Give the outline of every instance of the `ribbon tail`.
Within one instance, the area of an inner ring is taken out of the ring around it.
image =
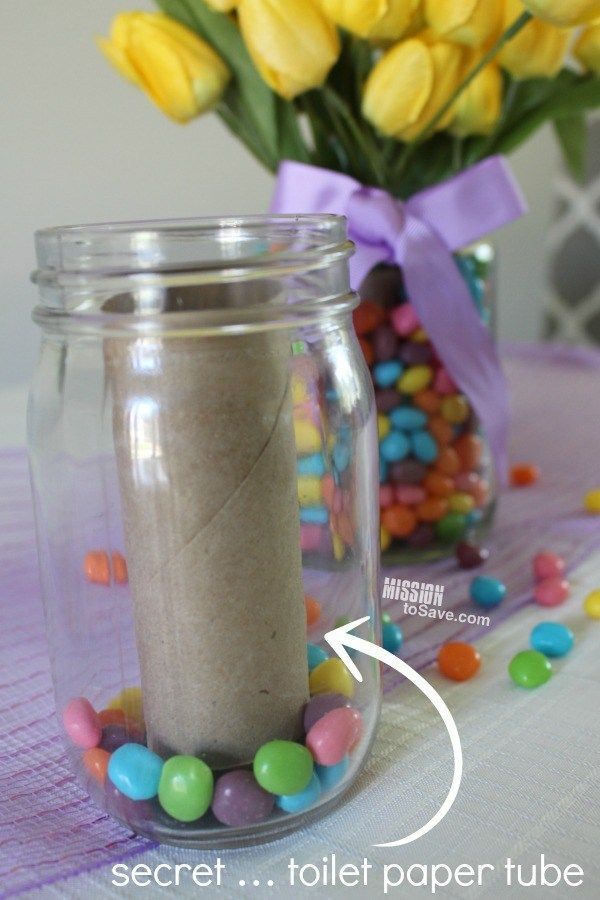
[[[410,215],[397,249],[398,262],[402,266],[408,295],[439,357],[453,380],[467,396],[481,424],[491,448],[497,477],[501,484],[506,484],[508,463],[507,440],[510,411],[508,387],[492,335],[480,318],[464,280],[447,248],[436,234],[422,221]]]

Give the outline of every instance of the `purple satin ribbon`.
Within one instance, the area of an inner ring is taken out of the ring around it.
[[[504,157],[494,155],[445,182],[418,193],[405,202],[396,200],[384,190],[364,186],[347,175],[287,160],[281,164],[270,212],[293,214],[335,213],[346,217],[349,238],[357,245],[355,255],[350,261],[351,284],[356,290],[368,272],[379,262],[395,263],[401,266],[408,295],[442,362],[453,380],[467,396],[485,432],[491,448],[498,478],[506,482],[509,411],[508,389],[492,335],[481,320],[464,279],[457,266],[452,254],[522,215],[527,205]]]

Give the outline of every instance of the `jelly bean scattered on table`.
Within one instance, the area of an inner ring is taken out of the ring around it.
[[[489,576],[478,576],[472,580],[470,587],[470,598],[478,605],[485,608],[491,608],[500,604],[505,597],[507,592],[506,586],[499,579]]]
[[[460,541],[456,547],[456,556],[459,566],[464,569],[470,569],[478,567],[484,563],[489,557],[489,551],[488,549],[467,541]]]
[[[591,490],[586,493],[584,499],[584,508],[589,514],[596,515],[600,515],[600,487]]]
[[[481,665],[481,658],[479,652],[471,645],[465,642],[453,641],[445,644],[439,649],[437,660],[439,671],[449,679],[460,682],[470,679],[477,673]]]
[[[558,605],[564,602],[570,596],[570,587],[569,583],[566,579],[559,577],[550,577],[538,582],[534,588],[534,599],[539,605],[549,607]]]
[[[533,560],[533,569],[535,579],[539,581],[549,578],[562,577],[566,568],[565,560],[560,556],[554,553],[547,551],[543,551],[536,554]]]
[[[532,630],[530,637],[530,642],[533,649],[549,657],[561,657],[567,654],[572,648],[574,644],[574,633],[565,625],[558,622],[539,622]]]
[[[533,485],[540,479],[541,473],[539,467],[531,463],[519,463],[513,465],[510,470],[510,481],[513,486],[518,487],[523,487]]]
[[[403,634],[401,628],[395,623],[391,621],[382,621],[382,645],[384,649],[391,653],[396,653],[401,648],[403,641]]]
[[[600,588],[591,591],[586,597],[584,601],[583,607],[586,614],[589,618],[600,620]]]
[[[527,688],[536,688],[546,683],[551,677],[553,673],[552,665],[545,655],[536,650],[525,650],[516,654],[509,664],[508,671],[513,682],[519,686]]]

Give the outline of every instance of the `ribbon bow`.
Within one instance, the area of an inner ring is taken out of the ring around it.
[[[504,157],[493,156],[446,181],[418,193],[405,202],[397,201],[384,190],[364,186],[347,175],[287,160],[280,167],[270,212],[294,214],[333,213],[347,217],[348,236],[355,242],[356,252],[350,262],[351,284],[356,290],[368,272],[379,262],[394,263],[401,267],[409,298],[438,355],[452,379],[468,398],[487,436],[500,480],[506,481],[509,410],[508,391],[492,335],[479,316],[469,290],[452,254],[522,215],[527,206]]]

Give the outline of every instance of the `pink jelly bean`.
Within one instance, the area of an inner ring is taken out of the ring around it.
[[[454,481],[455,487],[457,491],[471,494],[478,489],[479,482],[479,478],[474,472],[461,472],[455,476]]]
[[[550,607],[558,605],[564,602],[568,597],[570,593],[570,585],[565,579],[558,577],[551,577],[541,581],[534,587],[534,599],[540,605]]]
[[[392,505],[395,499],[393,486],[389,484],[382,484],[379,489],[379,504],[381,509],[385,509]]]
[[[420,322],[412,305],[408,303],[404,303],[394,308],[391,314],[390,319],[393,328],[399,336],[408,336],[420,326]]]
[[[566,566],[563,558],[553,552],[543,551],[534,556],[533,562],[534,576],[538,581],[550,578],[561,578],[565,571]]]
[[[457,388],[446,369],[442,367],[437,371],[434,382],[434,390],[441,395],[450,395],[457,392]]]
[[[423,502],[426,498],[426,491],[422,488],[416,485],[399,485],[396,489],[396,499],[398,503],[409,505],[415,505]]]
[[[300,527],[300,542],[302,551],[309,552],[313,552],[319,550],[321,543],[321,526],[313,524],[306,524],[302,523]]]
[[[63,724],[72,743],[81,748],[86,750],[98,747],[102,736],[102,728],[98,715],[89,701],[84,698],[75,698],[69,702],[63,712]]]
[[[341,707],[332,710],[319,719],[312,727],[306,737],[306,745],[312,754],[316,762],[321,765],[337,765],[356,744],[362,731],[362,716],[355,708]]]
[[[487,504],[489,497],[489,483],[484,478],[478,478],[477,483],[473,485],[469,492],[474,499],[476,507],[480,508],[485,506]]]

